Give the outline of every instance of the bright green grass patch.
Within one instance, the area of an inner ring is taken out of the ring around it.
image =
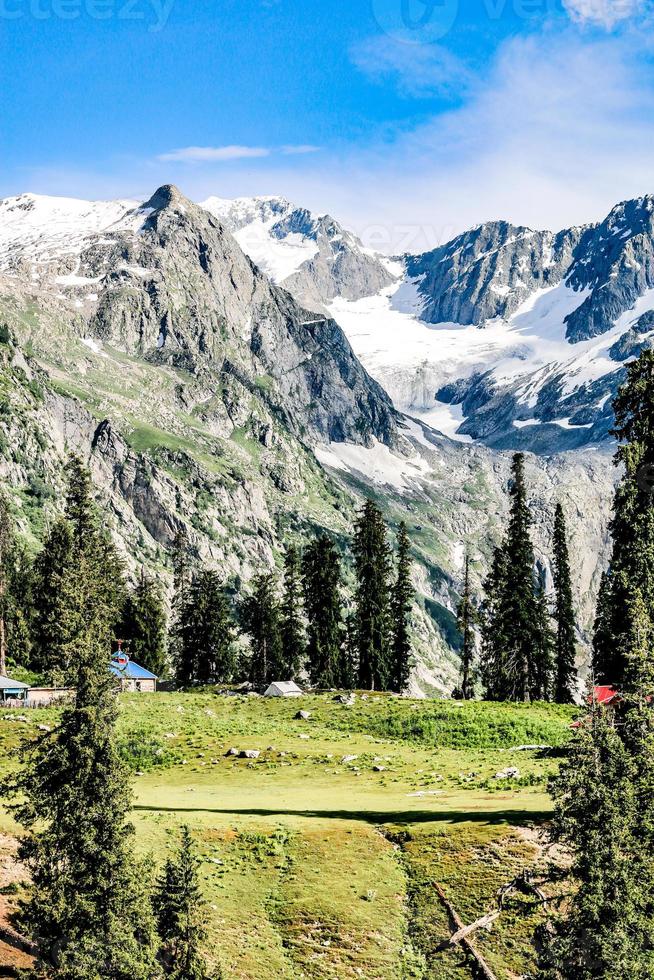
[[[528,704],[499,704],[488,702],[468,702],[428,701],[408,703],[404,701],[384,698],[373,712],[361,702],[351,710],[348,722],[349,729],[363,730],[386,737],[423,742],[450,748],[507,748],[523,744],[539,744],[560,746],[570,738],[570,725],[579,710],[574,707],[542,703]]]
[[[385,695],[359,696],[352,708],[335,701],[332,693],[289,700],[225,695],[207,689],[187,694],[121,695],[117,737],[119,749],[134,771],[136,844],[154,873],[177,840],[180,824],[189,824],[202,855],[202,882],[208,905],[207,959],[234,980],[474,980],[459,954],[437,950],[448,933],[448,920],[433,891],[434,880],[444,888],[466,923],[492,908],[497,888],[534,861],[536,848],[516,827],[541,821],[550,809],[544,781],[557,769],[557,758],[512,750],[528,731],[537,742],[565,740],[571,711],[548,705],[468,705],[400,699]],[[507,909],[490,935],[479,936],[480,947],[502,980],[525,974],[532,967],[531,933],[539,915],[517,903]],[[0,711],[0,763],[4,772],[16,764],[19,742],[37,735],[39,723],[55,724],[60,709],[24,712],[26,721],[9,721],[23,711]],[[519,765],[522,780],[508,782],[494,778],[506,765]],[[230,746],[261,751],[254,761],[226,755]],[[0,830],[18,832],[9,815],[0,811]],[[295,718],[299,707],[312,713],[308,720]]]

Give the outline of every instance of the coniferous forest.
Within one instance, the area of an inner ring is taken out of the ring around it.
[[[321,531],[304,542],[289,542],[276,569],[261,571],[240,588],[197,559],[185,534],[178,535],[170,555],[169,588],[143,568],[131,575],[100,516],[89,471],[77,455],[67,460],[67,491],[61,516],[51,524],[35,557],[27,550],[5,497],[0,514],[0,644],[3,675],[39,676],[72,692],[55,722],[20,748],[20,764],[4,785],[4,801],[21,831],[18,859],[29,873],[29,886],[16,919],[18,941],[35,956],[29,977],[69,980],[173,977],[182,980],[220,977],[222,967],[206,960],[209,912],[202,885],[202,861],[192,831],[184,824],[155,874],[147,857],[135,851],[130,768],[120,748],[117,685],[107,666],[116,644],[170,688],[183,692],[237,688],[260,694],[273,682],[292,681],[315,691],[406,692],[415,666],[412,649],[414,593],[410,534],[404,521],[392,533],[379,505],[370,498],[362,503],[347,543]],[[492,553],[479,595],[474,592],[472,566],[480,559],[466,551],[456,616],[460,638],[461,686],[452,693],[458,705],[515,705],[535,714],[545,702],[577,707],[575,723],[549,782],[554,814],[544,830],[567,858],[538,886],[527,873],[505,886],[538,895],[548,914],[533,933],[534,975],[543,980],[654,977],[654,874],[654,665],[649,532],[654,523],[654,498],[642,470],[654,464],[650,437],[654,427],[654,352],[646,350],[629,367],[615,406],[616,463],[622,468],[612,511],[613,554],[599,589],[591,663],[583,682],[571,573],[573,563],[564,509],[557,503],[552,522],[551,583],[535,556],[524,454],[513,454],[504,534]],[[475,943],[467,951],[475,970],[486,962]]]

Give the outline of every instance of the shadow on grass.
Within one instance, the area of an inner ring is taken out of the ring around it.
[[[378,825],[382,824],[401,825],[436,822],[448,823],[477,822],[489,824],[505,824],[518,826],[526,823],[543,823],[552,818],[552,812],[512,809],[490,811],[480,810],[450,810],[436,811],[432,810],[388,811],[358,810],[304,810],[265,808],[220,809],[207,807],[175,807],[136,805],[132,809],[137,812],[168,813],[209,813],[228,816],[239,816],[281,817],[285,816],[357,821]]]

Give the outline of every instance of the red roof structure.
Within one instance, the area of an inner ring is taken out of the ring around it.
[[[612,704],[619,703],[622,699],[620,694],[616,688],[610,685],[596,685],[593,689],[593,693],[588,698],[588,703],[596,703],[607,706]]]

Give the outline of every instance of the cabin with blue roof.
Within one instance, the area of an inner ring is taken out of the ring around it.
[[[117,651],[113,654],[110,665],[110,670],[120,682],[121,690],[128,691],[148,692],[152,693],[156,692],[158,677],[132,660],[122,648],[120,642]]]

